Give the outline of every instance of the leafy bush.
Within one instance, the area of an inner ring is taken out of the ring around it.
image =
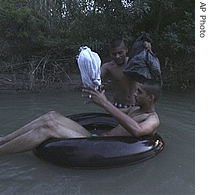
[[[138,36],[141,31],[148,31],[153,39],[153,50],[157,55],[161,62],[164,82],[165,86],[190,87],[194,86],[194,1],[190,0],[181,1],[177,0],[119,0],[115,1],[99,0],[41,0],[37,1],[33,0],[0,0],[0,68],[10,65],[25,64],[25,67],[21,67],[29,72],[29,65],[32,59],[40,53],[44,56],[48,55],[51,50],[57,53],[65,52],[60,55],[55,55],[58,57],[62,56],[68,59],[73,59],[77,53],[80,45],[87,45],[100,54],[102,61],[108,60],[109,55],[108,46],[111,39],[116,37],[123,36],[130,47]],[[66,72],[74,72],[77,62],[73,60],[69,66],[64,66],[61,62],[60,66],[64,68]],[[55,60],[60,62],[59,58]],[[48,65],[49,69],[52,66]]]

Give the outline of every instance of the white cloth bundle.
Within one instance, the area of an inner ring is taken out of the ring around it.
[[[80,47],[80,52],[78,56],[77,60],[81,75],[82,82],[84,87],[92,86],[93,87],[96,89],[101,85],[100,68],[101,64],[101,60],[98,54],[92,51],[91,50],[91,49],[86,46],[82,46],[84,47]]]

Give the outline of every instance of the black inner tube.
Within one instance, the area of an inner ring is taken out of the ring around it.
[[[36,156],[43,160],[59,166],[71,168],[90,169],[107,168],[128,165],[140,162],[148,159],[153,157],[157,154],[162,151],[164,147],[164,143],[161,137],[157,134],[151,136],[144,136],[139,139],[132,137],[119,136],[115,137],[97,137],[81,138],[59,139],[50,139],[44,142],[37,147],[33,151]],[[82,125],[92,133],[99,135],[105,131],[110,130],[118,124],[116,120],[111,117],[110,115],[102,113],[86,113],[82,114],[67,116],[73,120],[74,120]]]

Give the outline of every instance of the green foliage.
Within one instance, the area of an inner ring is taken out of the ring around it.
[[[16,4],[15,1],[12,3],[9,4],[4,2],[1,2],[0,15],[0,20],[1,26],[0,28],[1,36],[9,40],[23,39],[27,39],[31,36],[32,28],[36,23],[35,22],[33,18],[31,9],[25,6],[22,6],[18,8],[16,8]]]
[[[162,67],[164,82],[166,86],[183,86],[183,83],[193,83],[194,75],[194,1],[190,0],[181,1],[177,0],[101,0],[0,0],[0,41],[1,45],[0,64],[24,61],[28,61],[36,54],[42,52],[43,56],[51,50],[65,51],[65,56],[68,49],[70,59],[74,57],[81,45],[87,45],[99,53],[103,61],[109,56],[108,45],[110,40],[116,37],[123,36],[127,41],[129,48],[142,31],[148,31],[153,39],[153,50],[160,59]],[[180,79],[180,72],[183,73]]]

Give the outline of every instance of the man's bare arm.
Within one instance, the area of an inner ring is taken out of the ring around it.
[[[106,63],[102,65],[101,68],[101,78],[103,78],[109,73],[108,68],[108,63]]]
[[[123,127],[131,134],[135,137],[139,137],[143,135],[152,133],[156,128],[159,124],[159,121],[157,117],[155,118],[148,119],[145,121],[141,123],[136,122],[136,121],[129,116],[124,113],[114,106],[113,106],[111,102],[109,102],[104,94],[104,90],[103,92],[95,91],[94,89],[90,88],[89,90],[85,89],[84,91],[87,93],[91,94],[92,97],[91,100],[92,101],[102,107],[116,119],[120,124]]]

